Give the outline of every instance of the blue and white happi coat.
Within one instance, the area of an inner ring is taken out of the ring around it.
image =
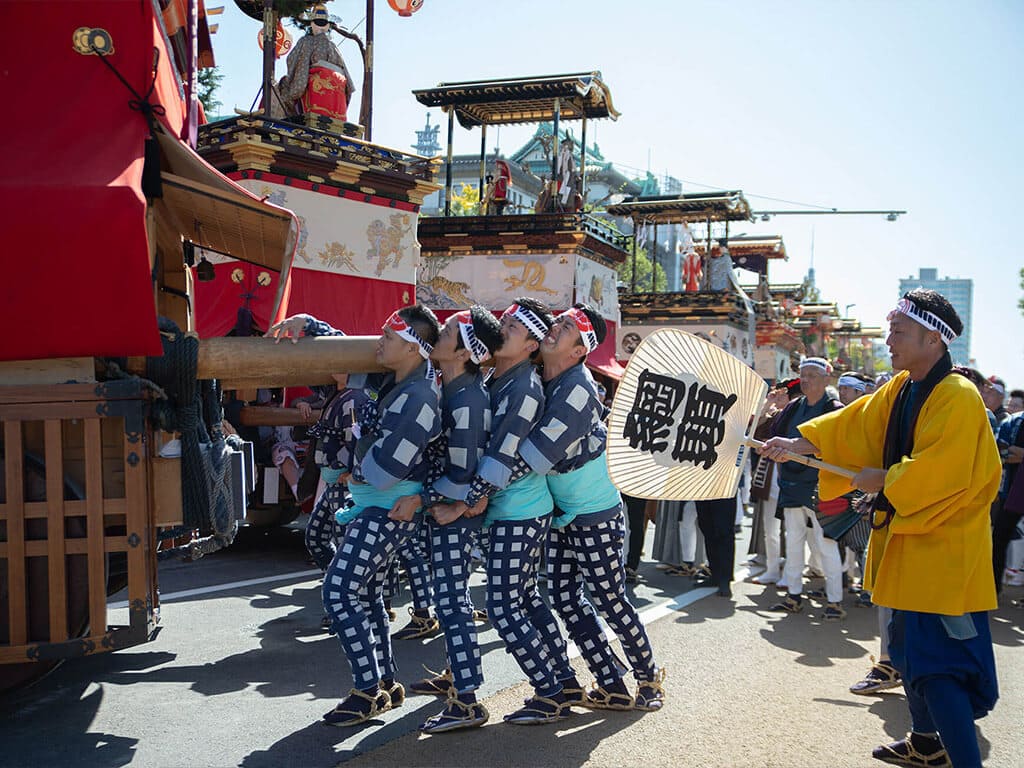
[[[430,506],[446,500],[466,501],[481,458],[488,443],[492,425],[492,416],[490,395],[481,374],[464,373],[444,385],[441,394],[442,450],[436,452],[437,459],[426,481],[423,494],[424,506]]]
[[[472,554],[483,519],[483,515],[468,518],[464,516],[443,526],[428,518],[431,540],[430,550],[434,597],[438,618],[444,630],[446,653],[455,688],[460,694],[475,691],[483,682],[481,658],[468,583],[472,567]],[[464,373],[443,386],[441,404],[443,450],[436,452],[438,460],[426,482],[422,496],[425,507],[450,500],[465,501],[490,434],[491,420],[490,396],[480,374]]]
[[[535,472],[544,473],[557,511],[547,541],[548,588],[551,601],[600,686],[605,687],[619,683],[626,668],[611,647],[597,618],[598,610],[619,638],[637,681],[655,680],[656,670],[651,644],[640,618],[625,594],[624,550],[624,525],[621,496],[609,478],[604,454],[607,432],[603,419],[606,411],[589,371],[579,363],[545,384],[546,409],[520,449],[523,457]]]
[[[488,382],[492,412],[491,435],[466,498],[466,503],[472,507],[485,496],[489,497],[484,526],[488,528],[495,520],[525,520],[548,515],[551,511],[552,505],[546,482],[529,468],[519,451],[521,441],[529,434],[544,410],[544,393],[540,378],[531,362],[527,360]]]
[[[557,510],[552,526],[559,529],[582,514],[581,524],[592,524],[612,519],[621,512],[621,498],[608,476],[604,455],[607,433],[603,419],[606,412],[592,377],[583,364],[573,366],[545,384],[545,411],[520,446],[521,456],[535,473],[545,476]]]
[[[324,605],[350,664],[355,686],[369,691],[382,678],[394,677],[394,663],[390,642],[390,632],[382,594],[391,560],[417,529],[417,522],[390,521],[387,514],[400,496],[420,493],[428,468],[425,456],[428,444],[440,435],[441,423],[436,385],[426,361],[399,383],[389,374],[376,391],[376,408],[368,408],[361,414],[351,487],[354,506],[337,520],[349,526],[324,579],[323,595]]]

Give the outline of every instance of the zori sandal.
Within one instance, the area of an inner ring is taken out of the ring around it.
[[[419,695],[426,695],[449,696],[454,689],[454,684],[452,672],[449,668],[440,673],[434,671],[424,665],[424,668],[430,677],[422,679],[411,684],[409,689],[411,693]]]
[[[431,734],[478,727],[483,726],[489,719],[489,714],[483,704],[475,703],[469,704],[461,701],[455,696],[450,696],[444,711],[428,719],[420,728],[421,732]]]
[[[564,704],[549,698],[540,696],[534,696],[527,700],[522,708],[514,712],[504,716],[504,722],[519,725],[538,725],[556,722],[566,719],[563,710]]]
[[[658,668],[654,680],[646,681],[639,681],[635,698],[635,709],[645,711],[656,711],[661,709],[664,703],[666,694],[664,690],[663,683],[667,674],[665,668]]]
[[[347,697],[337,705],[334,709],[323,716],[324,724],[341,727],[353,726],[366,722],[387,711],[391,708],[391,701],[387,692],[382,690],[372,696],[353,688]]]
[[[609,690],[594,683],[592,690],[588,692],[586,698],[579,706],[594,710],[608,710],[621,711],[634,710],[636,701],[628,692]]]

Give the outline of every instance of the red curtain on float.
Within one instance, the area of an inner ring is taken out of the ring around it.
[[[200,338],[223,337],[234,331],[239,335],[248,335],[247,329],[241,326],[248,324],[254,330],[265,332],[273,322],[271,315],[280,280],[279,272],[245,262],[234,260],[217,263],[214,267],[214,280],[207,282],[194,281],[196,309],[196,330]],[[249,316],[245,318],[243,310],[248,310]]]
[[[17,0],[4,3],[3,15],[6,28],[31,31],[44,22],[45,34],[14,34],[6,41],[0,88],[7,104],[23,106],[6,119],[4,172],[0,179],[0,208],[3,212],[4,280],[0,282],[0,318],[9,331],[0,342],[0,359],[8,360],[79,356],[161,355],[145,225],[146,202],[140,190],[144,144],[149,132],[145,117],[127,105],[134,97],[95,54],[83,55],[73,48],[75,32],[84,26],[106,30],[114,50],[105,58],[138,93],[146,94],[151,82],[155,47],[159,55],[159,72],[151,103],[160,102],[167,114],[161,119],[177,137],[183,128],[183,107],[152,4],[94,0],[86,4],[75,0],[47,2]],[[53,93],[60,97],[49,109],[39,109]]]
[[[305,312],[351,335],[379,335],[382,324],[393,311],[414,301],[414,285],[310,270],[292,266],[281,317]],[[227,335],[236,325],[240,310],[247,309],[252,313],[255,328],[263,332],[273,323],[270,316],[278,288],[279,273],[237,261],[216,263],[214,282],[196,282],[196,306],[197,330],[201,338]]]
[[[415,285],[303,269],[293,267],[290,274],[290,295],[287,305],[287,315],[303,312],[309,313],[350,335],[380,335],[382,326],[392,312],[415,301]]]

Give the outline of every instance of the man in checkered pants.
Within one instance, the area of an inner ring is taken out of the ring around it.
[[[436,377],[428,359],[440,327],[432,312],[419,304],[396,311],[383,326],[376,352],[377,362],[390,372],[388,379],[360,417],[355,457],[349,488],[354,506],[336,512],[336,521],[348,527],[324,578],[323,603],[351,667],[353,686],[348,696],[323,718],[328,725],[349,726],[361,723],[404,702],[404,688],[394,680],[395,666],[390,643],[389,624],[382,593],[390,564],[398,549],[416,529],[415,510],[409,519],[392,520],[389,515],[396,499],[420,492],[429,467],[423,458],[428,444],[439,436],[441,428]]]
[[[602,418],[606,411],[584,362],[604,339],[608,329],[601,314],[587,304],[579,304],[558,316],[541,344],[546,406],[543,415],[520,447],[521,454],[533,471],[545,476],[556,507],[548,542],[548,582],[552,603],[597,680],[597,688],[586,695],[579,687],[565,692],[568,703],[595,709],[638,709],[652,711],[662,708],[664,671],[656,666],[650,641],[637,613],[625,595],[623,504],[619,493],[609,478],[604,454],[606,431]],[[585,595],[588,589],[597,608],[621,641],[638,686],[634,697],[623,682],[624,668],[602,632],[594,606]]]
[[[420,496],[408,496],[396,503],[392,513],[421,506],[428,511],[424,518],[431,535],[431,564],[437,613],[445,632],[447,671],[412,684],[412,693],[444,695],[449,698],[444,710],[421,725],[422,732],[435,733],[481,726],[490,716],[475,695],[483,680],[474,611],[467,584],[472,565],[472,553],[484,520],[483,515],[462,515],[449,521],[451,510],[436,505],[465,501],[490,434],[492,418],[490,398],[480,367],[502,343],[499,321],[484,307],[476,306],[453,314],[445,322],[431,356],[442,375],[442,445]]]
[[[560,721],[565,715],[564,680],[573,680],[572,687],[578,687],[555,618],[537,590],[537,566],[550,523],[552,502],[545,479],[530,470],[520,455],[520,442],[528,435],[544,411],[544,390],[532,362],[553,319],[545,304],[537,300],[522,297],[501,315],[502,346],[495,352],[494,373],[488,383],[493,417],[490,438],[464,502],[434,510],[436,520],[477,514],[486,507],[484,526],[488,537],[487,568],[487,613],[506,646],[532,684],[536,693],[520,709],[505,716],[504,721],[516,724],[536,724]]]

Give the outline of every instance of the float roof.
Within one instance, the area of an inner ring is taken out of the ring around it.
[[[710,193],[697,193],[669,196],[656,196],[633,198],[627,201],[607,207],[606,211],[609,215],[627,217],[640,221],[662,224],[671,224],[695,222],[749,220],[751,216],[750,206],[741,191],[725,191]]]
[[[503,125],[553,121],[555,101],[559,102],[559,120],[573,120],[585,118],[616,118],[620,115],[614,108],[608,86],[602,81],[600,71],[546,76],[445,83],[439,83],[436,87],[412,91],[417,100],[428,107],[441,107],[446,113],[453,108],[461,125],[466,128],[484,125]]]

